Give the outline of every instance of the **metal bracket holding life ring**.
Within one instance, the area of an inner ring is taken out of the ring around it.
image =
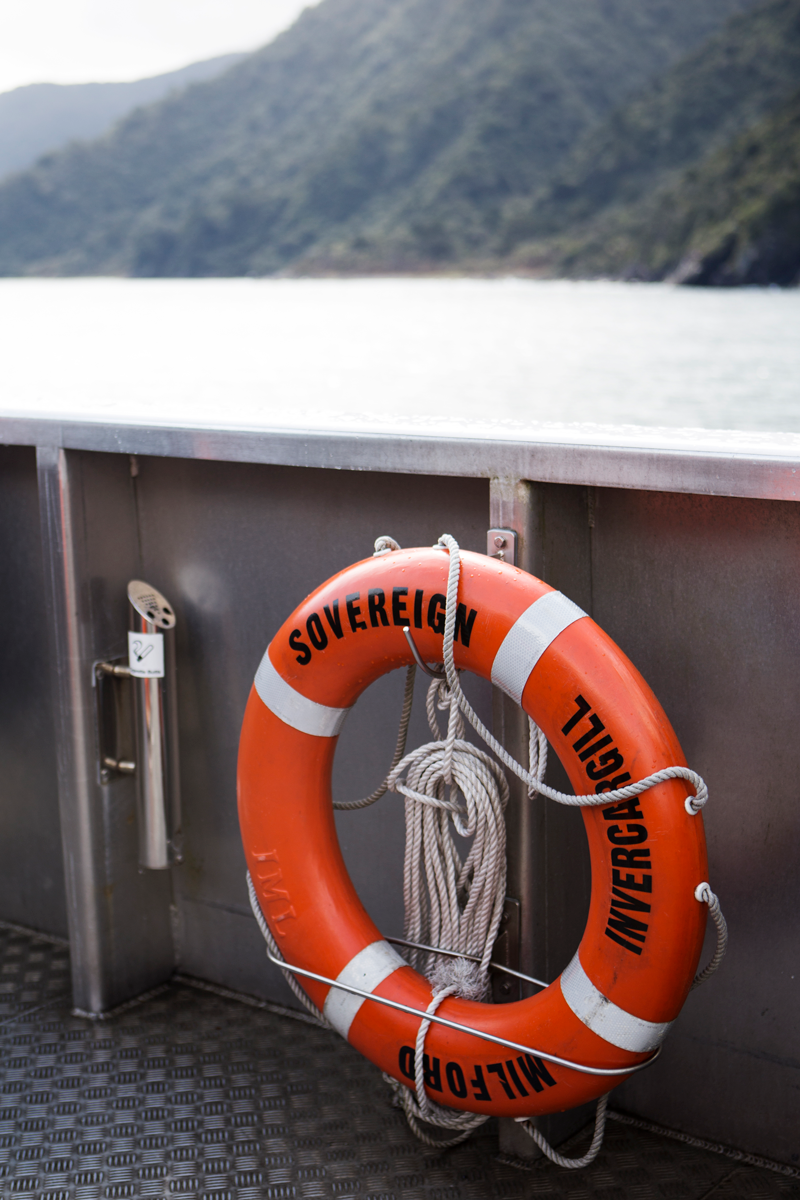
[[[704,899],[705,852],[701,821],[693,817],[705,800],[699,777],[680,764],[680,747],[651,692],[614,644],[569,600],[516,568],[467,554],[464,586],[453,593],[453,548],[449,571],[442,550],[398,552],[351,567],[313,593],[276,636],[262,662],[243,725],[239,778],[242,827],[255,904],[277,953],[270,956],[309,982],[307,990],[340,1032],[393,1076],[409,1084],[402,1057],[420,1017],[439,1027],[430,1040],[430,1087],[438,1102],[468,1111],[518,1117],[575,1106],[607,1090],[609,1077],[621,1078],[649,1063],[686,995],[699,957],[704,922],[686,898]],[[535,998],[495,1008],[450,998],[450,1016],[426,1014],[431,990],[368,922],[344,870],[331,822],[330,767],[336,736],[355,697],[378,675],[408,662],[411,651],[402,628],[413,623],[426,662],[443,661],[452,688],[457,662],[505,688],[542,725],[566,765],[579,797],[552,797],[584,806],[594,878],[589,921],[581,947],[562,977]],[[491,1063],[474,1048],[476,1039],[520,1053],[504,1062]],[[589,779],[601,779],[595,794],[583,795],[580,764],[589,762]],[[619,767],[627,762],[646,777],[626,787]],[[624,899],[646,922],[615,906]],[[310,864],[307,855],[309,818],[314,821]],[[286,796],[299,800],[287,814]],[[696,785],[692,797],[682,780]],[[325,944],[315,935],[323,925]]]

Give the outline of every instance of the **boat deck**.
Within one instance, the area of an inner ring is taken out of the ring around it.
[[[589,1169],[572,1173],[541,1159],[520,1168],[498,1156],[496,1129],[491,1121],[466,1144],[440,1153],[414,1139],[377,1070],[334,1034],[296,1015],[181,978],[97,1021],[72,1014],[70,1002],[68,947],[63,943],[0,924],[0,1191],[3,1196],[58,1200],[136,1197],[205,1196],[223,1200],[521,1200],[531,1196],[576,1200],[732,1200],[772,1200],[800,1196],[800,1171],[752,1165],[616,1119],[609,1122],[603,1151]],[[583,1153],[590,1135],[585,1129],[563,1147],[565,1153]]]

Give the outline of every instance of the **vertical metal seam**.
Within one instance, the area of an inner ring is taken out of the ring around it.
[[[97,908],[86,893],[97,894],[98,883],[93,851],[90,787],[91,767],[87,759],[83,725],[85,720],[80,673],[83,663],[78,617],[73,506],[70,491],[69,464],[66,450],[37,446],[37,463],[51,657],[51,672],[56,700],[54,716],[57,770],[72,967],[74,998],[79,1007],[98,1012],[103,1006],[99,967],[102,958]]]

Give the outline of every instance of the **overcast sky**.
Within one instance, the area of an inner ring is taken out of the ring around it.
[[[136,79],[164,72],[226,52],[254,49],[268,41],[292,22],[302,9],[316,0],[0,0],[0,92],[35,81],[63,83]]]

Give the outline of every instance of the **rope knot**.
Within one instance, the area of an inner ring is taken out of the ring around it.
[[[468,1000],[485,1001],[489,999],[490,983],[488,972],[481,964],[462,957],[453,958],[441,956],[429,971],[427,976],[435,992],[446,991]]]
[[[706,804],[708,800],[708,789],[706,783],[700,776],[693,772],[687,771],[687,777],[695,788],[695,795],[687,797],[685,803],[686,812],[693,816],[700,812]]]

